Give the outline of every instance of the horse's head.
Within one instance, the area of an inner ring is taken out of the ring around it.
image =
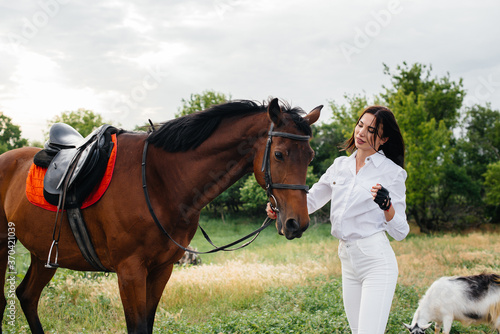
[[[306,178],[307,168],[313,157],[314,153],[309,144],[311,133],[310,125],[318,120],[322,106],[317,107],[304,117],[293,111],[285,112],[279,106],[278,99],[274,99],[269,103],[267,112],[270,120],[270,128],[265,143],[257,151],[258,156],[254,163],[254,173],[259,184],[267,190],[269,199],[277,214],[276,227],[279,233],[289,239],[300,237],[309,225],[306,194],[307,194]]]

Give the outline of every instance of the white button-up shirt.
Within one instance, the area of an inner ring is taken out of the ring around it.
[[[405,182],[407,175],[406,171],[389,159],[381,151],[366,158],[364,166],[356,173],[356,151],[349,157],[344,156],[337,158],[320,179],[311,189],[307,198],[309,214],[323,207],[327,202],[331,201],[330,219],[332,224],[331,234],[337,238],[346,241],[355,240],[368,237],[380,231],[385,231],[397,241],[404,239],[409,232],[409,226],[406,219]],[[374,202],[370,189],[378,183],[389,191],[392,204],[395,210],[395,215],[388,223],[385,218],[384,211]]]

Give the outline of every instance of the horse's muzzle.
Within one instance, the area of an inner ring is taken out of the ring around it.
[[[295,238],[300,238],[305,230],[309,227],[309,223],[302,227],[298,221],[294,219],[288,219],[285,224],[284,229],[284,233],[285,237],[289,240],[291,240]]]

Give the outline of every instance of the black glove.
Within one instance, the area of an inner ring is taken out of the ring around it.
[[[379,206],[383,211],[388,210],[391,206],[391,199],[389,195],[389,191],[381,185],[381,189],[379,189],[376,196],[374,200]]]

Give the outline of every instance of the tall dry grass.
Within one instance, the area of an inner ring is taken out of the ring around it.
[[[181,318],[194,322],[204,321],[214,309],[220,312],[243,309],[263,295],[271,288],[304,286],[313,281],[337,279],[341,277],[341,268],[337,253],[338,241],[327,234],[327,227],[323,230],[311,233],[311,238],[306,233],[302,239],[287,241],[281,238],[269,243],[258,243],[244,250],[204,257],[202,266],[176,267],[160,301],[157,317]],[[500,250],[499,233],[487,233],[475,232],[465,235],[450,235],[428,236],[413,233],[400,243],[392,240],[391,244],[398,258],[399,270],[399,285],[412,286],[423,292],[436,278],[447,275],[470,275],[484,272],[500,272]],[[100,332],[100,329],[91,329],[95,322],[99,321],[106,326],[108,332],[123,332],[126,328],[115,275],[93,279],[83,279],[79,273],[58,270],[55,280],[44,290],[39,309],[43,324],[57,332],[64,332],[63,326],[80,313],[83,308],[93,308],[82,313],[83,325],[75,323],[75,328],[87,328],[86,332]],[[27,325],[20,325],[21,332],[27,332]],[[67,304],[72,307],[69,315]]]
[[[306,242],[298,245],[288,244],[272,246],[256,252],[250,251],[232,256],[236,253],[227,254],[216,263],[203,264],[199,266],[176,267],[164,292],[160,306],[164,308],[181,307],[186,303],[207,303],[215,297],[225,296],[230,299],[246,298],[251,295],[260,294],[270,287],[299,285],[318,277],[341,277],[341,269],[337,254],[337,240],[333,240],[310,244]],[[399,268],[399,284],[423,288],[428,286],[436,279],[443,276],[479,274],[484,271],[500,273],[500,234],[471,233],[467,235],[414,236],[400,242],[392,241],[391,244],[397,256]],[[63,282],[58,282],[57,286],[63,285],[76,296],[84,293],[90,298],[107,297],[114,306],[119,306],[120,302],[115,276],[103,277],[93,280],[82,280],[70,274]],[[276,259],[282,257],[281,261]]]
[[[307,281],[318,277],[337,278],[341,277],[341,266],[337,254],[338,241],[331,239],[312,244],[306,242],[298,245],[290,243],[270,247],[260,254],[253,252],[239,254],[236,260],[228,256],[226,260],[219,259],[219,263],[190,267],[176,268],[164,292],[160,307],[164,310],[185,308],[186,301],[201,305],[212,302],[214,297],[234,302],[239,299],[244,299],[264,293],[267,288],[281,286],[289,287],[297,285],[307,284]],[[400,243],[392,240],[391,244],[397,256],[399,268],[399,284],[405,286],[413,286],[420,289],[426,288],[436,279],[441,276],[478,274],[484,271],[493,272],[500,272],[500,250],[499,233],[488,234],[476,232],[466,235],[448,235],[436,236],[412,235]],[[277,253],[282,257],[282,262],[276,260]]]
[[[427,287],[437,278],[443,276],[466,275],[475,275],[484,271],[500,273],[500,235],[496,233],[485,233],[476,232],[465,235],[421,236],[411,236],[402,242],[391,242],[397,256],[400,274],[398,283],[407,286]]]

